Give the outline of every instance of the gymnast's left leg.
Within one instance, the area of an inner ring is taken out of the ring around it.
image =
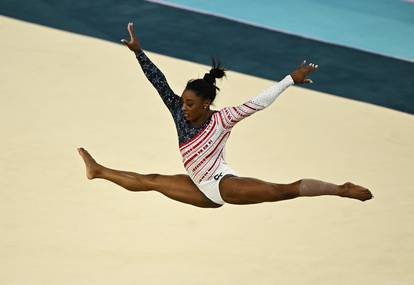
[[[339,185],[314,179],[302,179],[290,184],[280,184],[272,183],[253,178],[239,177],[228,175],[221,180],[219,187],[221,195],[224,201],[231,204],[252,204],[264,202],[271,202],[296,198],[306,196],[311,196],[332,195],[356,199],[363,201],[371,199],[373,197],[370,191],[367,189],[349,182]]]

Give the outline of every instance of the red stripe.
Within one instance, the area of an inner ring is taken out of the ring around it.
[[[241,114],[237,108],[233,107],[233,110],[241,117],[245,117],[249,115],[245,115]]]
[[[223,136],[219,142],[213,150],[206,158],[206,159],[210,157],[215,151],[219,145],[220,145],[224,138],[230,134],[230,132],[227,133]]]
[[[193,151],[196,153],[198,152],[198,150],[194,150],[192,148],[192,152]],[[209,153],[207,148],[205,152],[205,153]],[[202,159],[206,160],[208,158],[206,157]],[[190,166],[191,165],[187,166],[190,167]],[[211,136],[208,138],[209,139]],[[203,141],[199,142],[200,143]],[[185,168],[185,163],[184,166]]]
[[[247,106],[242,105],[240,106],[238,106],[237,109],[238,112],[242,118],[240,120],[249,116],[253,113],[255,113],[245,107]]]
[[[250,101],[246,103],[247,104],[252,104],[256,106],[257,107],[256,111],[261,110],[265,107],[259,104],[254,103],[256,102]]]
[[[187,145],[196,139],[205,131],[208,126],[205,127],[205,128],[201,130],[198,134],[188,141],[183,143],[179,145],[179,148],[181,148]]]
[[[193,177],[195,177],[200,174],[200,173],[203,169],[202,164],[203,166],[204,161],[200,166],[198,170],[196,170],[198,171],[193,173]]]
[[[208,180],[212,179],[211,178],[220,166],[220,164],[219,164],[212,170],[212,174],[206,179]]]
[[[201,139],[196,145],[190,148],[184,152],[183,151],[181,148],[181,152],[183,157],[190,153],[196,152],[199,151],[195,149],[197,146],[204,142],[208,139],[210,139],[212,135],[210,135],[214,129],[214,125],[206,136]],[[216,120],[214,123],[216,124]]]
[[[204,137],[202,141],[201,139],[201,141],[197,143],[197,146],[196,144],[192,150],[192,152],[197,152],[200,150],[195,148],[197,147],[201,144],[203,143],[208,139],[210,138],[206,137],[205,138]]]
[[[208,154],[205,158],[202,159],[204,160],[200,165],[200,166],[205,163],[205,162],[209,157],[213,155],[216,150],[221,144],[221,143],[225,137],[229,135],[231,133],[226,133],[221,139],[214,149],[213,150],[213,151]],[[195,172],[193,176],[195,177],[195,176],[199,174],[202,169],[203,168],[199,168],[201,169],[196,172]]]
[[[211,137],[210,135],[212,132],[214,128],[214,125],[208,133],[207,133],[205,137],[200,140],[197,144],[192,147],[192,150],[195,150],[196,147],[200,145],[200,144],[204,142],[209,138]]]
[[[211,122],[194,137],[188,141],[185,142],[179,145],[180,149],[187,146],[189,144],[198,138],[208,127],[211,123]],[[213,116],[217,113],[215,113],[210,117],[213,119]],[[216,122],[216,121],[217,120],[212,120],[214,124]],[[212,130],[214,127],[213,125]]]
[[[219,112],[219,117],[221,122],[225,129],[226,128],[228,127],[224,124],[224,122],[221,112]]]
[[[205,136],[207,137],[201,138],[203,139],[199,141],[201,142],[198,142],[196,146],[194,146],[191,150],[191,152],[195,152],[195,153],[192,157],[185,161],[184,165],[185,169],[187,166],[197,155],[198,150],[193,149],[199,145],[204,142],[212,136]],[[211,133],[213,129],[214,128],[212,128],[209,133]]]
[[[248,105],[247,104],[248,103],[243,104],[243,106],[245,106],[250,109],[256,111],[257,111],[255,108],[251,107]]]
[[[207,161],[208,157],[216,150],[217,147],[217,145],[209,155],[203,158],[204,162],[202,164],[206,161]],[[197,172],[193,173],[194,177],[198,175],[201,171],[204,168],[200,168]],[[219,156],[216,159],[216,161],[214,161],[213,166],[215,162],[216,163],[217,160]],[[223,149],[219,152],[221,153],[223,150]],[[209,171],[208,169],[207,173]],[[221,140],[220,141],[221,143]]]
[[[227,124],[228,122],[227,128],[232,126],[231,121],[232,120],[228,118],[229,114],[231,116],[229,109],[230,108],[225,108],[225,116],[223,118],[226,122]]]
[[[216,165],[217,162],[220,157],[223,150],[221,150],[219,154],[213,164],[210,168],[210,169],[208,169],[207,173],[209,173],[212,168]],[[213,172],[209,177],[210,179],[211,177],[214,173],[214,170]]]
[[[240,119],[240,115],[237,112],[237,110],[235,114],[232,110],[233,109],[235,108],[233,106],[232,109],[229,109],[229,114],[232,118],[229,120],[233,123],[236,123],[242,119],[241,117]]]
[[[186,167],[189,162],[194,159],[197,155],[198,154],[195,154],[184,163],[184,167]]]

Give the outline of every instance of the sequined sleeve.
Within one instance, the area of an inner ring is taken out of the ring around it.
[[[142,50],[135,52],[136,57],[144,73],[147,78],[155,88],[159,94],[163,101],[170,111],[172,113],[178,108],[180,104],[181,98],[173,92],[168,83],[164,75],[146,55]]]

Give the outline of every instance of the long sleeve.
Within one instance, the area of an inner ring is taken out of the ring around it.
[[[256,112],[264,109],[273,103],[280,94],[290,86],[294,84],[294,82],[290,75],[287,75],[284,79],[265,90],[245,103],[241,105],[233,107],[228,107],[221,109],[219,114],[220,116],[221,122],[224,128],[231,128],[237,123],[243,119],[255,113]]]
[[[168,83],[164,75],[146,55],[142,50],[135,52],[136,57],[144,73],[147,78],[155,88],[159,94],[165,104],[171,112],[175,109],[180,102],[180,97],[173,92]]]

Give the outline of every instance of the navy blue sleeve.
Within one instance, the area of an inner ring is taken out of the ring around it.
[[[142,50],[135,52],[136,57],[144,73],[147,78],[155,88],[161,97],[163,101],[172,114],[180,106],[181,98],[173,92],[168,83],[164,75],[153,63],[145,54]]]

